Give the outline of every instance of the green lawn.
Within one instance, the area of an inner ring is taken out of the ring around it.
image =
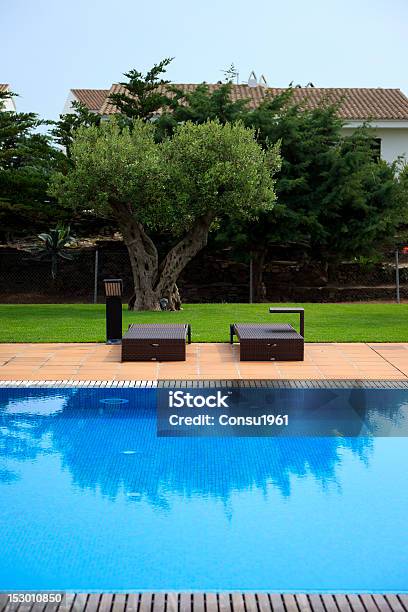
[[[105,312],[104,305],[50,305],[0,305],[0,342],[96,342],[105,340]],[[305,329],[306,341],[315,342],[347,341],[351,342],[366,341],[397,342],[401,341],[408,342],[408,304],[303,304],[305,311]],[[124,330],[130,322],[188,322],[192,324],[193,341],[210,342],[223,342],[228,341],[230,322],[272,322],[287,321],[297,326],[297,317],[285,315],[268,315],[268,304],[209,304],[199,305],[185,304],[181,312],[129,312],[124,308]]]

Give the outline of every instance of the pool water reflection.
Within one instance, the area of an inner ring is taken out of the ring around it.
[[[2,389],[0,399],[0,590],[73,590],[77,591],[184,590],[354,591],[408,591],[408,529],[405,511],[408,506],[408,439],[403,437],[239,438],[157,438],[154,390],[116,389]],[[402,416],[397,405],[391,414],[395,427]]]

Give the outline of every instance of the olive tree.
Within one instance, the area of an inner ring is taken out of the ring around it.
[[[264,151],[257,143],[253,131],[240,124],[221,124],[214,120],[198,125],[188,122],[176,128],[173,137],[161,143],[155,142],[153,125],[136,118],[131,126],[123,128],[116,120],[104,122],[99,126],[82,127],[77,131],[71,147],[72,166],[66,174],[59,173],[54,176],[49,190],[66,206],[93,210],[100,215],[113,214],[128,250],[133,273],[135,297],[132,307],[136,310],[158,310],[160,298],[167,298],[172,309],[178,308],[174,296],[177,279],[186,265],[206,244],[211,226],[221,217],[255,218],[259,212],[272,209],[275,199],[273,174],[278,170],[280,161],[278,144]],[[157,231],[166,232],[172,237],[172,246],[161,258],[151,234]]]

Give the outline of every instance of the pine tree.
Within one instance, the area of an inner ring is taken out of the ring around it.
[[[51,219],[55,219],[59,213],[63,219],[65,214],[55,206],[55,201],[47,195],[48,179],[54,171],[64,166],[64,158],[63,153],[53,147],[49,136],[35,131],[46,122],[40,120],[35,113],[21,113],[4,110],[4,100],[16,94],[2,93],[0,97],[0,226],[3,237],[8,240],[15,234],[19,235],[34,232],[48,225]]]

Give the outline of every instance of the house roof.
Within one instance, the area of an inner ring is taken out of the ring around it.
[[[308,108],[317,108],[323,101],[340,104],[339,115],[343,120],[408,120],[408,99],[400,89],[362,88],[317,88],[313,87],[301,88],[292,88],[294,102],[302,104]],[[72,90],[81,101],[92,110],[96,110],[103,115],[108,115],[116,112],[115,106],[110,103],[108,96],[113,93],[123,92],[124,88],[119,84],[113,84],[109,90]],[[287,88],[272,88],[260,86],[252,87],[245,84],[239,85],[231,84],[231,97],[233,101],[247,99],[249,108],[256,108],[268,95],[273,97],[287,91]],[[171,84],[171,86],[179,88],[186,92],[192,92],[198,84]],[[208,84],[209,91],[213,91],[221,86],[218,84]]]
[[[231,98],[233,101],[249,99],[248,106],[251,108],[255,108],[258,106],[265,96],[265,88],[260,86],[254,87],[250,87],[247,85],[235,85],[233,84],[231,88]],[[100,110],[101,114],[108,115],[117,112],[116,107],[109,102],[108,96],[107,96]],[[167,87],[174,87],[180,89],[186,93],[191,93],[197,88],[198,84],[184,84],[170,83]],[[122,93],[125,91],[122,85],[118,84],[113,84],[108,95],[116,93]],[[211,93],[220,87],[220,84],[206,84]],[[166,91],[166,87],[160,87],[159,90],[164,93]]]
[[[73,89],[71,90],[75,97],[91,111],[99,112],[104,102],[109,94],[109,89]]]
[[[324,99],[329,103],[340,103],[339,116],[344,119],[353,120],[373,119],[382,120],[408,120],[408,99],[400,89],[362,88],[316,88],[293,88],[293,95],[295,102],[300,103],[305,102],[309,108],[316,108]],[[270,93],[274,96],[286,90],[271,88]]]

